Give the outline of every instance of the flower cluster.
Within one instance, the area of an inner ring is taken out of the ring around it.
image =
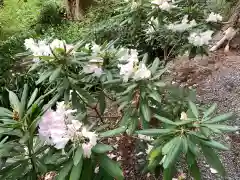
[[[196,21],[194,20],[189,21],[188,19],[188,15],[185,15],[182,20],[181,23],[173,23],[168,25],[167,28],[175,32],[183,32],[191,28],[192,28],[197,25]]]
[[[67,43],[63,40],[55,39],[49,44],[46,40],[42,40],[36,41],[34,39],[30,38],[31,39],[25,39],[24,45],[25,45],[26,50],[30,50],[34,57],[33,60],[34,62],[38,62],[40,61],[39,57],[42,56],[53,56],[53,52],[58,49],[66,50],[66,52],[68,52],[73,49],[73,46],[69,44],[65,44]],[[73,54],[73,51],[72,52]]]
[[[208,45],[210,41],[212,38],[213,31],[209,30],[207,30],[207,31],[199,33],[195,32],[191,33],[189,37],[188,38],[189,43],[193,44],[195,46],[199,46]]]
[[[84,48],[91,52],[92,59],[83,67],[83,72],[87,74],[93,74],[93,76],[100,77],[102,75],[103,71],[102,67],[103,63],[103,58],[101,56],[102,53],[101,46],[97,44],[94,42],[90,43],[92,44],[86,44]]]
[[[153,0],[151,3],[155,6],[153,7],[157,7],[164,11],[170,11],[171,9],[176,7],[177,6],[173,5],[173,2],[169,2],[168,0]]]
[[[219,22],[223,20],[223,18],[220,14],[216,14],[213,12],[211,12],[206,20],[206,22]]]
[[[68,106],[63,103],[65,102],[58,102],[57,105],[56,111],[51,110],[51,109],[46,112],[42,117],[39,124],[39,137],[43,140],[48,144],[53,145],[55,148],[60,149],[64,149],[64,148],[69,141],[71,141],[74,143],[81,143],[83,149],[84,155],[84,157],[89,158],[91,155],[91,151],[92,147],[96,145],[97,141],[97,135],[93,132],[88,131],[82,124],[82,123],[77,120],[75,120],[73,114],[77,110],[72,110],[67,107]]]
[[[151,74],[150,70],[147,69],[146,65],[142,62],[139,63],[137,50],[131,49],[130,50],[126,49],[121,49],[119,54],[121,54],[123,55],[119,58],[120,64],[118,64],[118,66],[120,69],[120,74],[123,78],[123,81],[126,82],[130,79],[128,78],[132,78],[137,81],[140,80],[150,78]],[[125,62],[127,63],[124,63]]]

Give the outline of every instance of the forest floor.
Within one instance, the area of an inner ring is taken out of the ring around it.
[[[240,100],[240,54],[236,51],[226,54],[220,50],[211,54],[207,57],[196,57],[193,61],[183,57],[177,60],[171,68],[173,76],[172,83],[181,86],[196,88],[198,102],[202,104],[217,103],[218,105],[218,113],[234,112],[237,117],[227,122],[229,125],[240,126]],[[143,160],[146,156],[145,152],[136,151],[136,147],[141,145],[140,140],[135,138],[124,135],[111,138],[107,141],[117,149],[109,155],[114,159],[120,162],[124,171],[125,180],[150,180],[163,179],[161,178],[156,178],[149,175],[141,175],[141,168],[139,164],[144,164]],[[202,180],[218,180],[222,179],[227,180],[240,180],[240,136],[237,132],[219,137],[215,137],[231,147],[231,151],[221,152],[219,154],[220,158],[223,163],[228,175],[224,178],[219,177],[217,173],[211,173],[209,165],[202,158],[199,162],[202,173]],[[117,108],[110,105],[108,109],[108,114],[116,116],[117,112],[116,111]],[[110,121],[114,124],[118,122],[109,119],[105,121]]]

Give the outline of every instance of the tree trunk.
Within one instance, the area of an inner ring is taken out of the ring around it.
[[[238,1],[234,7],[233,7],[228,20],[222,28],[214,37],[213,41],[215,42],[214,46],[210,49],[210,51],[214,51],[225,45],[225,52],[228,52],[230,47],[230,46],[236,48],[235,45],[239,46],[240,39],[239,35],[240,25],[240,0],[238,0]]]
[[[67,17],[72,20],[81,20],[83,18],[84,14],[87,9],[93,2],[93,0],[64,0],[64,5],[66,9]]]

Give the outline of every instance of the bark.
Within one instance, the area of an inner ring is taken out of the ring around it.
[[[210,50],[211,51],[215,51],[221,47],[221,46],[225,45],[224,51],[227,52],[229,52],[229,48],[233,46],[235,46],[233,42],[234,40],[235,42],[237,38],[238,45],[239,43],[240,37],[236,38],[239,33],[240,27],[240,0],[238,0],[238,1],[231,11],[230,14],[228,21],[223,24],[226,24],[222,27],[221,31],[218,32],[213,39],[214,42],[215,40],[215,43]]]
[[[67,16],[69,19],[76,20],[81,20],[84,16],[84,14],[87,9],[93,2],[93,0],[64,0],[64,4],[66,9]]]

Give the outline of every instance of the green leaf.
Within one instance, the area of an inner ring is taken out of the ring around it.
[[[131,117],[129,123],[129,125],[127,131],[126,131],[128,135],[132,135],[135,131],[137,129],[138,123],[139,121],[137,117]]]
[[[182,141],[180,140],[180,136],[178,141],[175,141],[174,145],[170,148],[168,153],[167,153],[164,161],[163,164],[164,169],[168,168],[176,162],[180,155],[182,150]]]
[[[41,83],[47,79],[52,73],[52,71],[46,71],[42,73],[39,78],[36,82],[36,86],[37,85]]]
[[[149,122],[151,118],[151,112],[149,107],[147,103],[148,102],[141,102],[140,107],[140,109],[145,121]]]
[[[76,151],[74,156],[73,159],[74,166],[78,165],[82,158],[83,154],[83,150],[81,146],[79,146]]]
[[[240,129],[239,128],[239,127],[228,126],[226,125],[210,124],[202,124],[202,126],[208,127],[208,128],[212,130],[212,129],[216,129],[224,132],[234,132]]]
[[[163,180],[171,180],[173,178],[174,174],[175,167],[174,169],[174,167],[170,167],[166,169],[164,169],[163,174]]]
[[[162,82],[155,82],[154,85],[158,87],[165,87],[166,85],[166,83]]]
[[[83,159],[83,166],[82,171],[81,175],[82,173],[80,180],[92,180],[93,178],[93,172],[94,174],[93,169],[93,164],[91,159]]]
[[[203,119],[204,118],[205,118],[212,114],[215,110],[217,108],[217,104],[215,103],[205,112],[204,113]]]
[[[212,124],[222,122],[230,119],[233,115],[234,114],[230,112],[230,113],[223,114],[213,118],[208,121],[207,121],[203,123]]]
[[[190,151],[194,156],[198,156],[199,150],[198,152],[198,148],[196,144],[197,143],[192,142],[190,138],[188,137],[187,136],[188,148]]]
[[[72,161],[68,161],[68,162],[64,164],[57,177],[57,180],[66,180],[66,178],[68,175],[70,171],[73,166],[73,165]]]
[[[197,119],[199,117],[199,113],[196,105],[191,101],[189,101],[189,105],[192,112]]]
[[[220,160],[219,159],[219,158],[212,148],[205,146],[201,144],[200,143],[202,150],[202,151],[204,155],[205,156],[208,163],[212,168],[216,169],[221,176],[225,176],[225,170]]]
[[[52,82],[57,78],[58,78],[61,72],[62,67],[61,66],[59,67],[54,70],[49,78],[49,81]]]
[[[114,149],[110,146],[105,144],[99,144],[95,145],[92,149],[93,152],[100,154],[108,152],[113,150]]]
[[[122,170],[120,168],[118,164],[107,156],[105,155],[103,155],[99,157],[99,162],[101,167],[113,177],[118,180],[122,180],[124,179]]]
[[[103,115],[106,108],[106,103],[105,96],[104,92],[101,91],[99,95],[99,106],[101,115]]]
[[[17,96],[14,92],[10,91],[9,92],[9,100],[11,105],[13,109],[17,111],[19,114],[20,108],[20,102]]]
[[[189,164],[189,168],[191,175],[194,179],[195,180],[201,180],[202,178],[201,179],[201,174],[198,166],[196,161],[194,161],[194,163],[190,165]]]
[[[176,125],[175,122],[172,121],[164,117],[160,116],[156,114],[155,113],[154,117],[159,120],[163,122],[164,123],[174,125]]]
[[[170,150],[171,150],[174,145],[175,147],[175,145],[177,141],[181,141],[180,137],[176,137],[172,139],[163,146],[162,150],[162,154],[164,155],[168,154]]]
[[[149,97],[153,98],[154,100],[160,103],[161,101],[161,97],[157,91],[152,90],[150,94],[149,93]]]
[[[127,128],[124,126],[122,127],[120,127],[116,129],[107,131],[100,134],[100,138],[101,136],[102,138],[115,136],[125,132]]]
[[[229,150],[229,148],[220,143],[216,141],[212,140],[207,141],[201,140],[201,143],[205,145],[216,149],[223,150]]]
[[[12,112],[9,110],[5,108],[1,107],[0,108],[0,116],[5,117],[12,117]]]
[[[89,92],[83,89],[76,86],[74,86],[75,90],[79,93],[77,93],[82,99],[86,99],[87,100],[89,104],[93,104],[95,101],[95,100]]]
[[[166,134],[170,133],[174,133],[175,131],[171,129],[144,129],[146,130],[142,130],[136,131],[137,134],[150,135]]]
[[[24,84],[24,87],[21,99],[21,106],[20,115],[22,118],[25,109],[26,107],[27,98],[28,92],[28,85],[26,84]]]
[[[27,108],[29,108],[33,103],[36,98],[38,91],[37,87],[32,94],[29,101],[28,100]]]
[[[151,74],[155,74],[155,73],[157,70],[159,66],[160,62],[159,58],[155,58],[155,59],[152,64],[151,69],[150,67]]]
[[[116,80],[107,81],[103,83],[103,85],[114,84],[121,84],[122,82],[122,80],[120,79],[114,79]]]
[[[81,160],[74,166],[73,166],[71,171],[69,180],[79,180],[81,176],[83,164],[83,159],[79,159]]]

